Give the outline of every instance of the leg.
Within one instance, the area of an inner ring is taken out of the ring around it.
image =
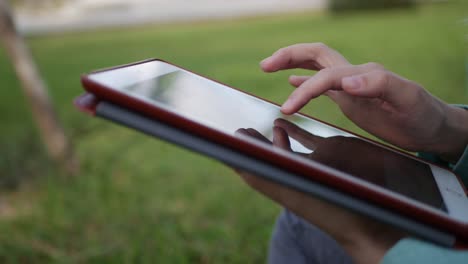
[[[268,258],[268,264],[277,264],[286,263],[290,264],[315,263],[352,263],[351,259],[338,244],[338,243],[325,233],[316,227],[285,209],[278,218],[274,230],[270,244]]]

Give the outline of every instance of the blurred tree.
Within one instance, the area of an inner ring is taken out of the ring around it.
[[[39,128],[41,136],[46,146],[49,155],[52,159],[60,164],[68,173],[75,174],[78,170],[78,163],[75,156],[70,142],[65,135],[64,131],[59,122],[51,101],[47,92],[46,86],[39,73],[32,56],[22,37],[17,32],[11,14],[10,7],[6,0],[0,0],[0,38],[13,65],[19,80],[20,80],[24,93],[27,98],[31,108],[33,116]]]
[[[341,11],[361,9],[379,9],[392,8],[411,7],[416,4],[416,0],[329,0],[329,9],[333,11]]]

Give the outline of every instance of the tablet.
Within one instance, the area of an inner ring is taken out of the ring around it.
[[[235,152],[249,160],[260,162],[303,181],[317,184],[392,213],[448,235],[460,241],[468,241],[468,202],[464,189],[456,175],[444,169],[370,140],[299,113],[289,116],[282,115],[279,106],[160,60],[150,60],[133,64],[95,72],[82,77],[82,82],[87,91],[93,94],[97,99],[136,113],[141,116],[221,147]],[[274,125],[283,127],[290,137],[292,152],[274,147],[269,142],[272,138],[272,129]],[[253,131],[254,137],[235,134],[241,128],[248,128]],[[449,245],[454,243],[446,240],[429,239],[441,244]],[[223,161],[222,156],[210,155]]]

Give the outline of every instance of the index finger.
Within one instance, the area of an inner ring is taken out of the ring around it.
[[[281,108],[281,112],[288,115],[296,112],[300,109],[312,99],[317,97],[331,90],[342,90],[341,84],[344,77],[352,76],[358,74],[362,74],[372,70],[376,67],[373,63],[364,64],[353,66],[354,65],[329,68],[322,70],[301,84],[298,88],[293,91]]]
[[[314,70],[319,70],[330,67],[350,65],[350,64],[341,54],[322,43],[301,43],[282,48],[277,51],[272,55],[261,62],[261,68],[266,72],[273,72],[287,69],[300,68]]]

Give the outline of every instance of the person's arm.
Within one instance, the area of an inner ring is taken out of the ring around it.
[[[373,63],[358,65],[352,65],[337,52],[320,43],[299,44],[281,49],[261,62],[261,68],[267,72],[296,68],[304,68],[318,71],[314,76],[291,76],[289,82],[296,88],[282,107],[283,114],[294,114],[312,99],[321,95],[327,95],[338,105],[346,116],[363,129],[390,143],[408,150],[435,153],[451,163],[459,159],[468,143],[468,112],[449,105],[431,95],[419,85],[386,70],[380,65]],[[352,257],[356,263],[377,263],[405,234],[388,226],[358,215],[339,207],[251,175],[240,172],[246,182],[254,188],[328,233],[338,241]],[[281,129],[274,129],[276,145],[281,147],[285,146]]]

